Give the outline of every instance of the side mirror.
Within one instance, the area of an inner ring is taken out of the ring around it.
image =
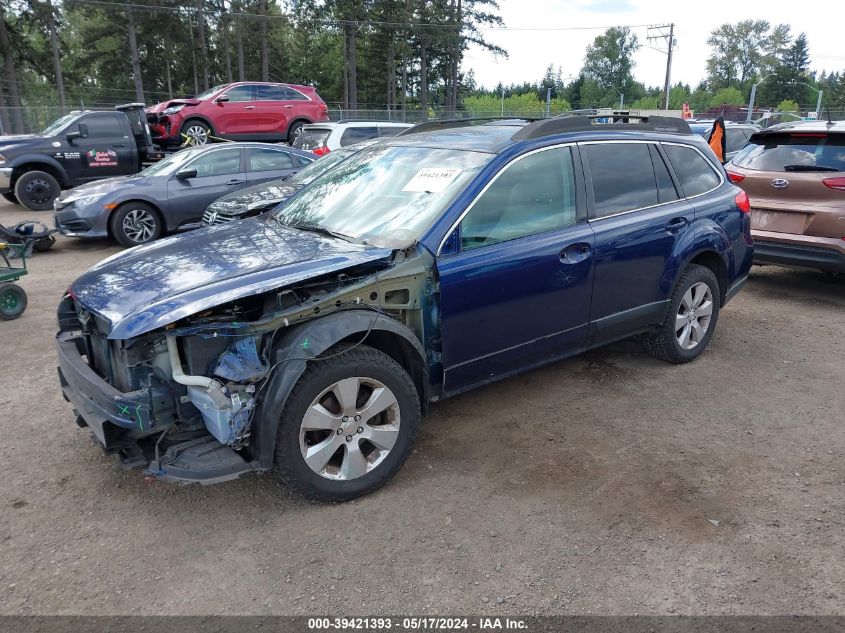
[[[197,177],[197,169],[185,169],[176,173],[176,178],[180,180],[186,180]]]
[[[80,123],[77,130],[70,131],[66,135],[66,139],[70,142],[80,138],[88,138],[88,128],[86,124]]]
[[[222,104],[230,101],[229,96],[225,94],[224,94],[220,96],[214,102],[218,104]]]

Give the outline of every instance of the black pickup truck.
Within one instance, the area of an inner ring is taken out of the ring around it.
[[[80,111],[67,114],[54,122],[39,135],[0,136],[0,195],[31,210],[49,210],[62,190],[95,180],[116,176],[133,174],[139,171],[144,163],[159,159],[161,155],[152,142],[143,104],[132,103],[115,107],[113,111]]]

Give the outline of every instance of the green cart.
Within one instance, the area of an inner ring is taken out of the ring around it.
[[[15,283],[22,276],[27,274],[26,261],[26,244],[20,244],[0,243],[0,256],[2,260],[0,264],[0,318],[6,320],[17,319],[24,311],[27,304],[27,296],[24,290]]]

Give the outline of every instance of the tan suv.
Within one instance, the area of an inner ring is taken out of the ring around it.
[[[725,166],[730,179],[749,194],[752,210],[751,220],[755,263],[808,267],[833,272],[845,273],[845,121],[833,122],[787,122],[752,134],[747,146]]]

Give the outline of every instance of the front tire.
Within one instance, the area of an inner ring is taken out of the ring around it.
[[[684,271],[675,287],[671,300],[666,320],[658,326],[656,330],[644,336],[645,347],[650,354],[657,358],[673,364],[680,364],[692,361],[699,356],[708,345],[716,326],[720,309],[721,295],[718,280],[709,268],[691,263]]]
[[[204,145],[210,142],[212,134],[211,128],[205,122],[198,120],[189,120],[184,123],[181,130],[184,140],[183,145],[194,146],[199,146]]]
[[[275,459],[278,474],[289,487],[308,499],[333,502],[345,501],[370,493],[385,484],[400,468],[409,454],[419,427],[421,410],[418,393],[408,373],[392,358],[368,346],[361,345],[311,362],[293,389],[282,414],[277,436]]]
[[[162,235],[162,222],[157,212],[149,205],[139,202],[131,202],[123,205],[114,211],[110,221],[112,235],[123,246],[130,247],[151,242]]]
[[[15,183],[14,194],[21,205],[32,211],[44,211],[53,209],[53,202],[59,195],[61,190],[59,182],[49,173],[42,171],[29,171],[22,174]]]

